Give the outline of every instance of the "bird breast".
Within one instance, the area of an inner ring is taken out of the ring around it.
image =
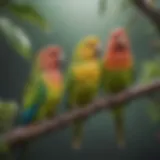
[[[88,83],[86,82],[90,83],[94,82],[94,83],[98,82],[100,75],[100,71],[99,67],[97,63],[86,63],[84,64],[79,65],[75,67],[74,67],[73,71],[76,79],[77,80],[80,82],[84,83]]]

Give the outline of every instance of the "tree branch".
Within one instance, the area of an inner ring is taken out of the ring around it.
[[[160,90],[160,80],[151,84],[142,86],[142,85],[137,86],[124,91],[114,96],[107,98],[101,98],[89,105],[85,108],[81,109],[77,109],[71,112],[67,112],[54,118],[50,120],[48,120],[40,124],[35,124],[35,125],[17,128],[3,135],[3,140],[7,143],[12,145],[19,142],[26,141],[39,135],[41,135],[51,131],[56,131],[64,128],[71,124],[73,120],[80,118],[83,119],[87,118],[95,113],[104,109],[114,108],[115,104],[120,104],[140,97],[155,91]]]
[[[145,0],[132,0],[133,4],[143,12],[155,25],[159,32],[160,32],[160,10],[153,8],[155,7],[150,6],[145,3]]]

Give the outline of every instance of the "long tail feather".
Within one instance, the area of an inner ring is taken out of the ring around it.
[[[73,132],[72,147],[73,149],[77,149],[77,150],[81,148],[81,144],[83,139],[83,136],[84,132],[83,134],[84,130],[84,121],[82,120],[76,120],[73,124]]]
[[[115,126],[115,130],[116,134],[117,144],[120,149],[125,148],[125,133],[124,122],[124,118],[123,120],[124,116],[123,114],[124,110],[123,107],[119,107],[117,108],[112,111],[114,116]]]

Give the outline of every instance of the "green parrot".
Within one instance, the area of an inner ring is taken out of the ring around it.
[[[76,108],[82,108],[84,107],[94,99],[97,94],[99,88],[101,72],[100,65],[100,61],[98,57],[100,56],[100,41],[97,36],[91,35],[92,36],[88,36],[79,42],[74,52],[73,59],[73,61],[71,65],[68,70],[67,77],[66,88],[65,88],[67,95],[67,107],[70,111]],[[76,120],[73,122],[72,131],[73,134],[72,139],[72,148],[75,149],[80,149],[82,140],[83,139],[85,120]]]
[[[125,29],[124,29],[120,27],[114,30],[111,34],[109,38],[107,48],[105,52],[104,56],[102,60],[102,86],[103,90],[105,93],[110,95],[118,93],[123,90],[128,88],[133,82],[134,78],[133,77],[133,59],[131,51],[129,44],[129,42]],[[117,144],[119,148],[124,148],[125,146],[124,133],[124,106],[127,104],[122,104],[120,107],[118,104],[117,108],[111,110],[115,123],[115,130],[116,134]]]
[[[61,62],[62,52],[63,52],[60,46],[56,45],[50,45],[47,47],[42,49],[38,55],[36,59],[35,68],[33,68],[33,73],[31,74],[31,78],[29,82],[26,86],[24,91],[24,95],[22,103],[23,108],[21,113],[19,117],[19,124],[23,126],[26,125],[34,125],[34,123],[40,123],[38,122],[43,121],[46,119],[53,118],[57,113],[57,106],[61,101],[61,99],[63,95],[64,88],[63,75],[61,72]],[[24,156],[28,145],[31,142],[26,142],[19,144],[17,148],[17,152],[16,157],[18,156],[19,159],[22,159],[22,156]],[[22,151],[18,150],[21,149]]]
[[[155,58],[157,59],[149,60],[143,63],[138,82],[141,84],[145,84],[152,83],[150,82],[157,80],[155,79],[160,79],[160,58],[158,57]],[[151,104],[152,105],[147,108],[147,110],[148,114],[151,118],[153,121],[154,122],[160,121],[160,96],[158,90],[157,92],[149,93],[147,96],[147,98]]]
[[[35,122],[46,119],[47,118],[51,118],[56,115],[57,107],[61,100],[63,92],[63,87],[64,85],[63,80],[63,76],[61,72],[61,58],[62,50],[59,46],[55,45],[42,49],[41,51],[38,55],[37,61],[35,65],[37,69],[34,69],[34,73],[37,73],[31,81],[30,79],[30,83],[26,85],[25,90],[23,101],[23,110],[21,115],[20,124],[25,125],[33,124]]]

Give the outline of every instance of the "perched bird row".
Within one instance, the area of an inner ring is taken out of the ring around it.
[[[49,46],[41,50],[37,57],[34,69],[33,68],[32,78],[25,88],[25,93],[23,101],[23,110],[20,117],[20,125],[33,125],[41,120],[48,118],[52,118],[56,115],[57,111],[57,106],[61,101],[65,92],[67,95],[67,102],[66,106],[68,110],[72,110],[76,108],[82,108],[93,101],[96,97],[100,88],[102,88],[105,94],[114,94],[119,92],[124,89],[128,88],[132,83],[134,79],[133,76],[133,59],[129,40],[127,34],[123,28],[116,28],[111,34],[109,38],[107,46],[104,53],[104,57],[101,58],[102,51],[100,47],[100,41],[98,37],[94,36],[89,36],[79,42],[78,46],[75,49],[72,59],[72,61],[68,69],[67,75],[63,76],[61,69],[61,58],[63,55],[63,51],[61,47],[57,45]],[[124,126],[123,122],[124,106],[126,104],[122,104],[116,108],[112,110],[113,116],[115,123],[116,136],[119,147],[124,147],[125,143],[124,138]],[[72,125],[73,132],[72,147],[75,149],[79,149],[83,138],[83,133],[85,122],[85,120],[75,120]]]
[[[111,33],[109,40],[108,45],[105,51],[104,56],[101,61],[100,40],[95,36],[89,36],[84,39],[80,41],[74,52],[72,61],[69,67],[65,82],[65,80],[61,71],[60,70],[61,66],[62,48],[58,46],[50,46],[42,50],[38,55],[37,61],[35,65],[37,74],[34,74],[34,78],[32,78],[31,84],[28,84],[26,93],[24,97],[24,110],[22,113],[22,117],[21,124],[25,125],[31,124],[32,126],[34,122],[47,118],[50,118],[56,115],[57,106],[60,102],[64,91],[67,92],[67,109],[71,110],[75,108],[84,107],[94,99],[97,95],[99,89],[101,85],[105,93],[110,94],[114,94],[128,87],[133,81],[133,59],[128,38],[124,29],[123,28],[119,28]],[[115,121],[118,144],[122,147],[124,144],[124,129],[123,118],[124,110],[122,105],[113,110],[114,119]],[[80,148],[81,143],[82,139],[85,120],[76,120],[73,124],[73,148]]]

